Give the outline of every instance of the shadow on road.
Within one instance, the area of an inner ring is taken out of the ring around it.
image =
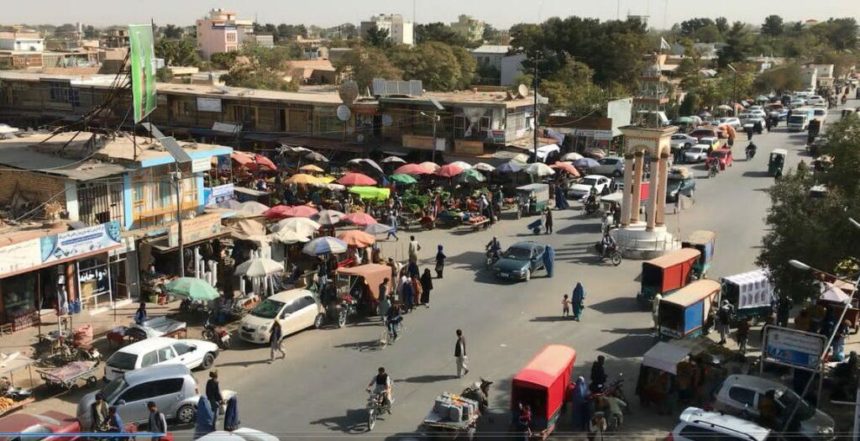
[[[601,233],[602,226],[599,218],[593,218],[595,222],[581,223],[577,223],[569,225],[561,229],[555,230],[555,234],[567,234],[588,233],[592,233],[597,234]],[[584,219],[593,219],[588,217]]]
[[[560,315],[556,315],[554,316],[541,316],[535,317],[530,320],[532,322],[548,322],[569,321],[575,321],[571,318],[563,317]]]
[[[257,360],[249,360],[233,362],[225,363],[218,363],[216,367],[224,367],[235,366],[248,367],[252,365],[259,364],[267,364],[271,361],[269,357],[265,357]]]
[[[440,381],[444,381],[459,378],[455,375],[422,375],[403,379],[397,379],[393,381],[396,383],[415,383],[420,384],[431,383]]]
[[[332,431],[338,431],[349,434],[367,433],[367,427],[364,421],[367,414],[366,410],[362,409],[351,409],[344,415],[325,418],[310,422],[310,424],[316,425],[320,425],[327,428]],[[380,415],[379,420],[386,419]]]
[[[377,351],[381,349],[380,341],[376,339],[371,340],[356,342],[346,343],[335,346],[335,348],[341,348],[354,349],[360,351]]]
[[[627,297],[617,297],[598,303],[586,306],[603,314],[620,313],[643,312],[643,308],[639,304],[634,296],[632,295]]]
[[[768,172],[766,171],[746,171],[741,175],[744,177],[752,177],[765,178],[769,176]]]
[[[650,333],[637,335],[633,334],[627,335],[611,342],[601,347],[597,348],[597,350],[617,358],[625,358],[640,357],[651,347],[655,344],[655,339]]]

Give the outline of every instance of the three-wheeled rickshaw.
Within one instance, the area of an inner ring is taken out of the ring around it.
[[[754,322],[763,321],[772,316],[776,299],[767,272],[761,269],[751,271],[721,278],[722,292],[721,296],[722,300],[727,300],[734,306],[734,322],[748,319]]]
[[[682,242],[682,248],[694,248],[700,251],[701,255],[693,266],[693,273],[696,278],[700,279],[706,277],[707,272],[710,268],[714,255],[715,249],[716,233],[708,230],[697,230],[690,234],[687,240]]]
[[[518,211],[518,217],[532,215],[541,214],[548,206],[550,198],[549,185],[542,183],[535,183],[522,186],[516,188]]]
[[[784,149],[773,149],[769,157],[768,168],[768,172],[769,176],[778,178],[782,176],[785,161],[787,157],[787,151]]]
[[[516,427],[519,416],[519,405],[528,405],[532,412],[532,421],[531,428],[534,436],[540,439],[545,439],[552,433],[559,419],[562,408],[567,400],[576,353],[574,349],[564,345],[552,344],[545,347],[523,368],[513,377],[511,388],[511,403],[512,421]]]
[[[379,299],[379,286],[386,277],[390,277],[391,271],[389,266],[377,264],[366,264],[353,267],[341,267],[336,270],[334,287],[337,292],[328,295],[324,293],[321,303],[325,308],[327,320],[336,322],[339,327],[345,326],[349,316],[361,312],[367,315],[375,314]]]
[[[683,248],[642,263],[642,272],[640,278],[641,287],[636,299],[644,304],[650,305],[656,294],[665,295],[687,285],[691,279],[693,267],[700,257],[701,252],[694,248]]]
[[[661,299],[658,312],[658,323],[659,335],[661,339],[684,338],[692,338],[703,334],[704,329],[709,329],[713,324],[709,322],[709,315],[712,308],[716,307],[720,294],[721,286],[718,282],[706,279],[695,281],[675,292],[671,295]]]

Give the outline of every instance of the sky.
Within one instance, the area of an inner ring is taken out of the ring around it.
[[[561,0],[317,0],[311,1],[283,0],[29,0],[10,8],[5,8],[0,23],[57,24],[80,22],[97,26],[148,22],[151,18],[158,24],[192,25],[195,19],[204,16],[209,9],[219,7],[235,10],[240,18],[255,19],[262,23],[281,23],[315,25],[326,27],[349,22],[357,24],[376,13],[400,13],[410,20],[415,15],[417,23],[456,21],[458,14],[468,14],[501,28],[524,22],[540,22],[550,17],[575,15],[603,19],[615,19],[619,13],[623,17],[629,14],[650,15],[649,26],[661,29],[692,17],[710,17],[725,16],[730,22],[738,20],[759,25],[767,15],[778,14],[788,21],[837,17],[853,17],[860,22],[860,0]]]

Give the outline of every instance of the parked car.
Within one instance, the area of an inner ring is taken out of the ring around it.
[[[702,144],[698,144],[688,149],[684,153],[684,159],[685,163],[698,163],[703,162],[706,160],[710,146]]]
[[[718,132],[716,128],[712,127],[702,127],[695,130],[688,135],[695,138],[701,142],[701,139],[705,137],[718,138]]]
[[[40,414],[14,413],[0,418],[0,432],[7,433],[16,433],[27,434],[27,436],[4,437],[0,437],[1,441],[37,441],[49,438],[53,440],[70,439],[51,435],[80,432],[81,428],[80,424],[74,416],[55,411],[47,411]],[[37,436],[37,434],[44,434],[44,437]]]
[[[252,343],[261,344],[268,342],[275,317],[279,320],[282,330],[283,337],[290,335],[311,327],[322,327],[324,320],[324,316],[322,308],[316,300],[312,292],[304,289],[295,289],[278,293],[262,301],[242,319],[239,331],[239,338]]]
[[[670,141],[670,145],[672,150],[676,150],[682,148],[690,147],[698,143],[698,139],[692,136],[685,134],[680,133],[672,134]]]
[[[110,382],[100,390],[86,394],[79,402],[77,408],[77,417],[83,427],[90,428],[92,421],[91,408],[97,393],[102,393],[108,405],[116,407],[124,423],[142,423],[148,420],[147,402],[153,401],[167,418],[174,419],[183,425],[194,421],[196,414],[196,406],[200,396],[196,381],[187,367],[177,364],[166,364],[127,372],[126,374]]]
[[[760,416],[759,411],[759,403],[766,393],[774,391],[777,410],[777,423],[780,427],[784,426],[793,408],[797,406],[795,417],[800,426],[796,429],[797,435],[810,440],[829,440],[835,438],[834,433],[835,426],[833,418],[805,402],[801,397],[788,387],[780,383],[756,376],[748,375],[732,375],[724,380],[715,396],[714,409],[731,414],[756,418]]]
[[[811,95],[813,96],[809,96],[806,100],[807,105],[818,107],[821,106],[826,106],[827,104],[827,100],[819,95]]]
[[[598,175],[621,177],[624,173],[624,159],[620,157],[608,157],[598,160],[599,165],[591,169],[591,173]]]
[[[240,428],[230,432],[224,431],[218,431],[212,432],[197,439],[197,441],[278,441],[279,438],[273,435],[253,429],[247,428]]]
[[[606,176],[598,175],[587,175],[578,182],[571,185],[568,191],[568,197],[574,199],[579,199],[589,195],[592,187],[595,187],[598,195],[603,195],[611,193],[612,180]]]
[[[715,412],[710,412],[694,407],[689,407],[683,411],[679,418],[679,422],[668,436],[666,440],[681,441],[700,441],[709,440],[732,441],[767,441],[771,431],[754,423],[740,418]]]
[[[192,370],[197,368],[208,369],[212,367],[218,354],[218,346],[214,343],[202,340],[188,339],[181,340],[165,337],[153,337],[122,347],[109,357],[105,364],[104,373],[106,381],[111,381],[130,371],[156,365],[169,364],[181,364]]]
[[[492,267],[494,273],[497,278],[512,280],[523,280],[528,281],[533,273],[541,269],[545,269],[543,258],[546,246],[530,240],[513,244],[501,255],[499,260]]]
[[[795,109],[807,105],[807,101],[805,99],[797,98],[793,98],[790,103],[789,106],[791,109]]]
[[[735,117],[722,117],[718,120],[719,125],[728,125],[736,129],[741,129],[742,125],[739,118]]]
[[[713,151],[709,154],[705,164],[710,167],[712,162],[717,162],[720,170],[724,170],[728,167],[732,167],[733,161],[732,150],[727,148],[722,148]]]
[[[827,118],[829,112],[826,108],[820,107],[822,108],[814,108],[814,116],[813,118],[820,121],[823,125]]]
[[[708,146],[709,152],[719,148],[722,146],[722,143],[718,137],[704,137],[699,141],[699,145],[700,144]]]

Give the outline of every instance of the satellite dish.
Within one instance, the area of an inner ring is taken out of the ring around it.
[[[529,91],[527,86],[523,84],[520,84],[517,89],[518,94],[520,98],[524,98],[528,96]]]
[[[357,98],[359,93],[359,89],[355,81],[349,80],[342,83],[338,90],[339,96],[342,102],[348,105],[353,103]]]
[[[349,108],[346,105],[342,104],[337,107],[336,111],[336,115],[339,120],[345,122],[349,120],[351,116],[351,112]]]
[[[382,122],[383,126],[388,127],[392,125],[393,124],[393,120],[392,116],[387,114],[383,114],[382,117]]]

